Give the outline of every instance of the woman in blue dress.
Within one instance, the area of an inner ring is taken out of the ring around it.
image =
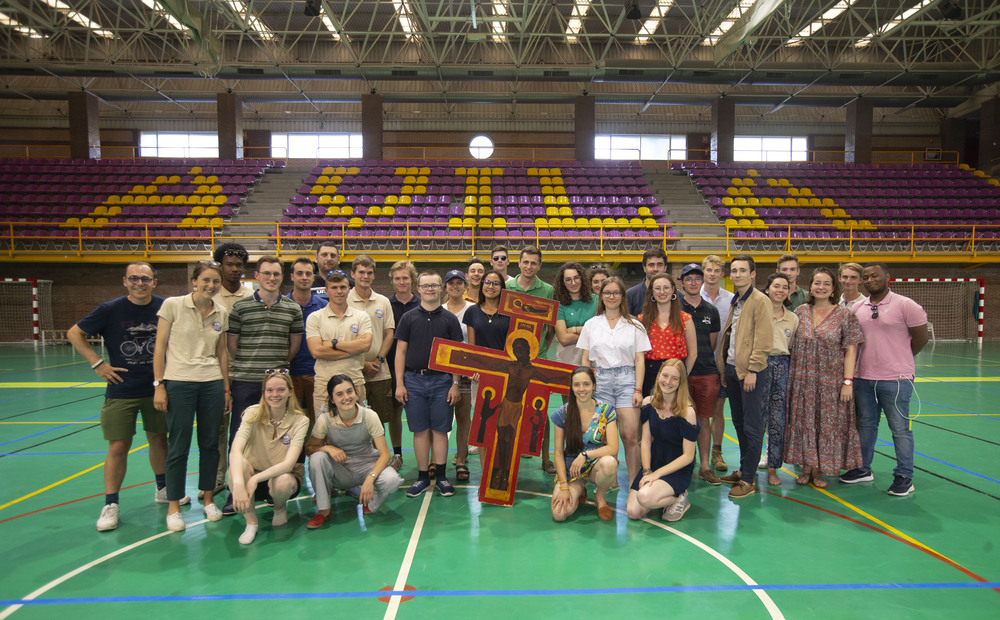
[[[571,375],[572,399],[551,415],[554,432],[556,487],[553,493],[551,505],[554,520],[563,521],[572,514],[586,498],[586,481],[596,484],[595,501],[600,519],[611,520],[614,513],[604,497],[615,480],[618,464],[617,456],[619,447],[616,414],[612,405],[594,399],[595,377],[593,370],[587,367],[577,367]]]
[[[641,438],[640,447],[642,470],[633,480],[627,501],[627,513],[630,519],[641,519],[652,509],[663,508],[662,519],[672,522],[678,521],[690,507],[686,492],[693,475],[695,449],[700,425],[689,395],[684,362],[677,359],[670,359],[663,362],[658,372],[652,394],[640,408]]]

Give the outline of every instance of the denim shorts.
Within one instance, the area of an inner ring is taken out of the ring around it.
[[[407,370],[402,381],[407,391],[406,417],[409,430],[414,433],[429,430],[441,433],[451,432],[455,408],[447,403],[447,395],[452,383],[452,375],[445,373],[434,375],[423,375]]]
[[[612,368],[594,368],[597,383],[595,391],[595,395],[598,400],[611,404],[616,408],[629,408],[633,407],[632,397],[636,388],[635,366],[624,366]]]

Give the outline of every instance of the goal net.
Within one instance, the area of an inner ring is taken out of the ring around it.
[[[914,300],[922,306],[928,315],[928,321],[933,327],[935,340],[945,340],[975,342],[982,343],[982,334],[985,292],[984,280],[978,279],[946,278],[890,278],[891,290]]]
[[[18,278],[0,278],[0,342],[26,342],[33,341],[37,344],[41,342],[43,330],[53,330],[51,280],[41,280]]]

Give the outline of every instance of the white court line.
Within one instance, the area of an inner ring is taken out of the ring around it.
[[[434,487],[430,487],[424,492],[424,496],[403,560],[401,567],[394,585],[393,590],[398,592],[404,590],[409,571],[410,571],[415,553],[433,494]],[[394,620],[396,616],[401,599],[401,595],[392,595],[383,620]]]
[[[641,520],[678,536],[709,554],[728,568],[740,578],[746,585],[753,586],[760,585],[744,571],[724,555],[702,542],[674,528],[644,516]],[[774,620],[784,620],[783,614],[764,589],[755,589],[753,591],[761,601]],[[519,491],[515,492],[543,497],[551,497],[551,494],[529,491]],[[625,513],[609,503],[609,507],[621,514]],[[590,501],[586,503],[594,506],[594,502]]]
[[[123,554],[145,544],[175,533],[166,531],[141,540],[96,559],[71,571],[39,588],[21,599],[27,601],[33,600],[72,578],[108,560]],[[415,552],[433,493],[432,487],[426,491],[417,518],[397,579],[392,590],[399,592],[404,590]],[[719,561],[737,575],[746,585],[753,586],[759,585],[746,573],[725,556],[698,540],[671,527],[644,517],[643,521],[675,534],[701,549]],[[752,589],[775,620],[783,620],[784,616],[766,592],[761,589]],[[394,620],[403,595],[392,595],[383,620]],[[0,613],[0,620],[4,620],[23,607],[20,603],[8,607]],[[520,490],[515,493],[551,498],[551,494]],[[188,528],[208,523],[207,518],[188,524]],[[478,485],[455,485],[456,488],[477,489]],[[289,501],[296,502],[309,498],[299,497]],[[623,512],[614,507],[615,512]]]

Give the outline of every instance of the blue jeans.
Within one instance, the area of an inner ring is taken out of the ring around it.
[[[876,443],[881,412],[885,413],[886,420],[892,434],[897,464],[893,472],[895,476],[913,478],[913,463],[914,445],[913,434],[909,427],[909,403],[913,389],[912,380],[878,380],[854,379],[854,397],[856,405],[863,464],[863,469],[870,472]]]
[[[230,417],[229,433],[228,438],[228,447],[231,448],[237,432],[242,422],[242,415],[246,408],[252,405],[259,404],[262,397],[262,381],[244,381],[232,380],[230,384],[232,403],[232,409]]]
[[[741,479],[754,485],[763,442],[765,406],[764,408],[765,391],[770,382],[770,368],[765,368],[758,373],[754,389],[749,392],[743,391],[743,382],[739,380],[734,365],[726,365],[725,370],[728,396],[733,424],[736,431],[740,450],[741,470]]]

